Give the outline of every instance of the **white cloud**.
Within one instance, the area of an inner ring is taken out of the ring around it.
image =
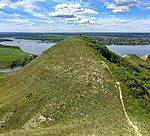
[[[2,3],[0,0],[0,9],[7,6],[7,4],[6,3]]]
[[[111,9],[113,13],[117,13],[122,12],[129,11],[131,6],[137,5],[139,2],[139,0],[115,0],[114,2],[110,3],[107,2],[106,4],[106,8],[109,9]]]
[[[31,22],[27,19],[4,19],[4,21],[10,22],[13,23],[11,22],[18,23],[27,23]]]
[[[8,0],[0,0],[0,9],[4,8],[5,7],[10,5],[8,4],[12,3]]]
[[[87,14],[98,14],[98,12],[92,9],[88,8],[84,8],[80,5],[82,4],[75,3],[77,4],[69,3],[61,3],[63,4],[58,4],[55,6],[55,10],[54,12],[50,12],[50,13],[49,15],[57,17],[68,18],[74,18],[75,16]]]
[[[113,13],[117,13],[122,12],[129,11],[129,6],[117,6],[116,4],[112,3],[111,3],[107,5],[107,8],[112,10]]]
[[[18,8],[23,8],[24,11],[25,9],[25,11],[30,13],[34,13],[34,11],[33,10],[39,7],[37,5],[36,7],[36,2],[43,2],[46,0],[21,0],[23,1],[19,1],[15,3],[13,3],[11,7]]]

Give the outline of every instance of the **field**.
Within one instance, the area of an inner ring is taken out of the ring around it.
[[[3,67],[11,67],[20,65],[24,65],[24,64],[33,59],[33,56],[26,53],[22,51],[20,51],[22,50],[18,47],[4,46],[0,45],[0,65],[1,69]]]

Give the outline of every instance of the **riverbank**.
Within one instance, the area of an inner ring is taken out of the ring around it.
[[[30,54],[39,55],[40,55],[46,50],[56,44],[57,43],[47,43],[43,42],[40,40],[28,40],[22,39],[8,38],[13,41],[8,41],[0,42],[0,44],[4,45],[5,47],[5,45],[14,46],[14,45],[20,47],[21,50]]]
[[[30,54],[25,52],[20,49],[20,47],[14,46],[8,46],[0,45],[0,68],[12,68],[18,66],[23,66],[25,65],[35,58],[36,58],[36,55]]]

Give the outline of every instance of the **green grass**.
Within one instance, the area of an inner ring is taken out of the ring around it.
[[[0,78],[0,109],[1,125],[0,132],[5,135],[17,136],[32,135],[48,135],[85,135],[116,136],[127,136],[131,135],[134,136],[134,132],[128,124],[123,111],[116,83],[106,67],[103,65],[102,61],[104,61],[111,66],[112,62],[107,61],[105,57],[95,51],[90,45],[97,45],[92,41],[85,37],[79,36],[75,36],[60,42],[46,51],[40,56],[27,65],[21,70]],[[144,125],[150,125],[137,119],[137,123],[143,123],[142,129],[140,128],[143,134],[148,134],[148,129]],[[128,107],[132,104],[132,101],[126,103]],[[148,119],[147,116],[143,116],[143,118]],[[134,109],[138,105],[133,105]],[[131,117],[137,114],[133,113]],[[136,100],[134,96],[132,100]]]
[[[22,51],[21,50],[20,48],[16,47],[4,46],[0,46],[0,67],[9,67],[14,63],[17,65],[23,65],[28,61],[33,59],[33,56],[30,55]]]
[[[0,78],[4,76],[5,74],[0,72]]]

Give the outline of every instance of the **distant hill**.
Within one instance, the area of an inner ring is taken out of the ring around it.
[[[46,51],[22,69],[1,78],[0,79],[0,133],[4,135],[18,136],[31,135],[41,135],[45,136],[54,135],[87,135],[110,136],[130,136],[139,135],[149,136],[150,114],[146,103],[149,99],[149,95],[148,91],[142,91],[141,87],[145,87],[145,84],[138,88],[142,93],[133,92],[132,87],[127,86],[123,78],[122,69],[126,70],[126,66],[131,66],[131,71],[136,74],[137,66],[133,67],[132,63],[125,60],[111,52],[103,45],[99,44],[92,40],[82,36],[73,36],[60,42]],[[130,78],[130,69],[128,75]],[[134,68],[136,72],[132,71]]]

